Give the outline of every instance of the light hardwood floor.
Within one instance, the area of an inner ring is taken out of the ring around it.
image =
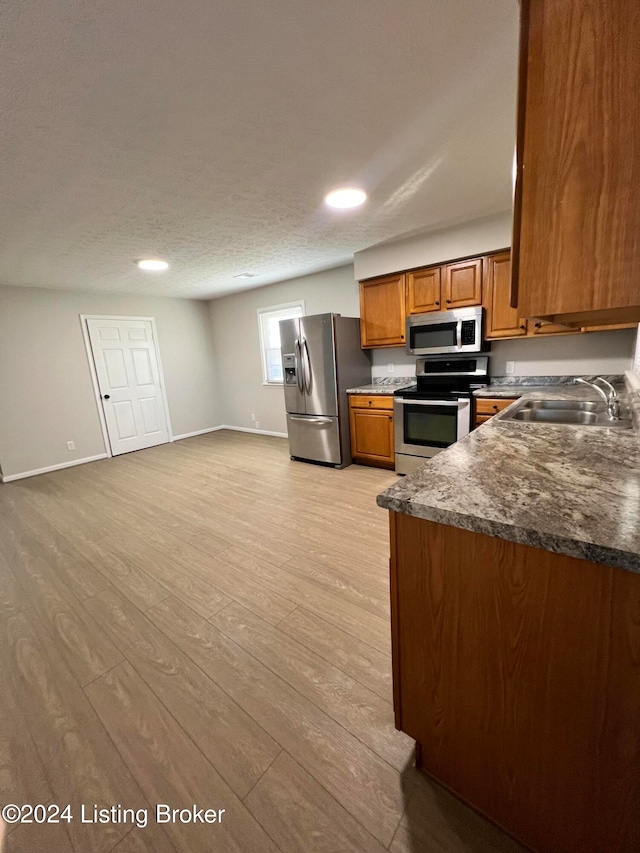
[[[228,432],[217,433],[0,486],[0,801],[4,803],[71,804],[75,817],[70,824],[10,827],[6,848],[11,851],[83,851],[223,853],[354,853],[444,851],[517,851],[519,847],[412,767],[413,742],[393,728],[389,626],[387,514],[375,506],[375,495],[396,479],[394,473],[356,466],[340,471],[290,461],[285,440]],[[155,824],[152,816],[146,829],[127,823],[91,824],[80,821],[80,805],[145,809],[160,803],[226,810],[217,825]]]

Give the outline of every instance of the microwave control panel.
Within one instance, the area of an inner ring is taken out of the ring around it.
[[[476,340],[475,341],[476,324],[475,320],[463,320],[461,326],[461,341],[462,345],[470,345],[475,344]]]

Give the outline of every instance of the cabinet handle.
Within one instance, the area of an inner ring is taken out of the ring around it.
[[[537,322],[533,325],[535,325],[535,328],[541,328],[542,324],[541,322]]]
[[[434,302],[435,306],[439,306],[440,304],[440,302],[438,301],[436,301]]]
[[[446,300],[446,304],[450,304],[451,300],[447,299]]]
[[[389,420],[393,420],[393,416],[391,415],[388,416]]]
[[[518,327],[522,330],[525,330],[526,328],[527,327],[523,324]]]

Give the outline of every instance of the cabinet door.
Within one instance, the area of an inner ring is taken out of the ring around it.
[[[518,311],[510,307],[511,265],[511,253],[507,251],[487,257],[485,267],[485,279],[484,284],[487,313],[485,335],[487,339],[520,337],[527,335],[527,320],[518,316]]]
[[[405,274],[401,273],[360,282],[361,338],[361,348],[400,346],[405,344]]]
[[[435,267],[407,272],[407,308],[409,314],[417,314],[443,310],[441,306],[441,267]]]
[[[514,218],[514,261],[517,304],[521,314],[586,325],[622,323],[640,319],[640,243],[640,159],[638,151],[640,108],[636,81],[640,80],[640,6],[627,0],[587,3],[582,0],[523,0],[521,7],[520,74],[516,188]]]
[[[482,304],[482,257],[449,264],[444,267],[444,291],[445,301],[444,310],[478,305]]]
[[[534,336],[545,335],[572,334],[577,334],[581,332],[581,329],[562,325],[545,321],[537,320],[533,321],[529,321],[530,330],[529,334]]]
[[[393,468],[395,463],[393,414],[389,410],[375,409],[363,409],[351,408],[350,412],[351,432],[351,443],[352,455],[356,461],[379,467]]]

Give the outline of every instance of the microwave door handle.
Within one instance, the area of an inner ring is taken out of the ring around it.
[[[456,326],[456,345],[458,350],[462,350],[462,319],[458,319]]]

